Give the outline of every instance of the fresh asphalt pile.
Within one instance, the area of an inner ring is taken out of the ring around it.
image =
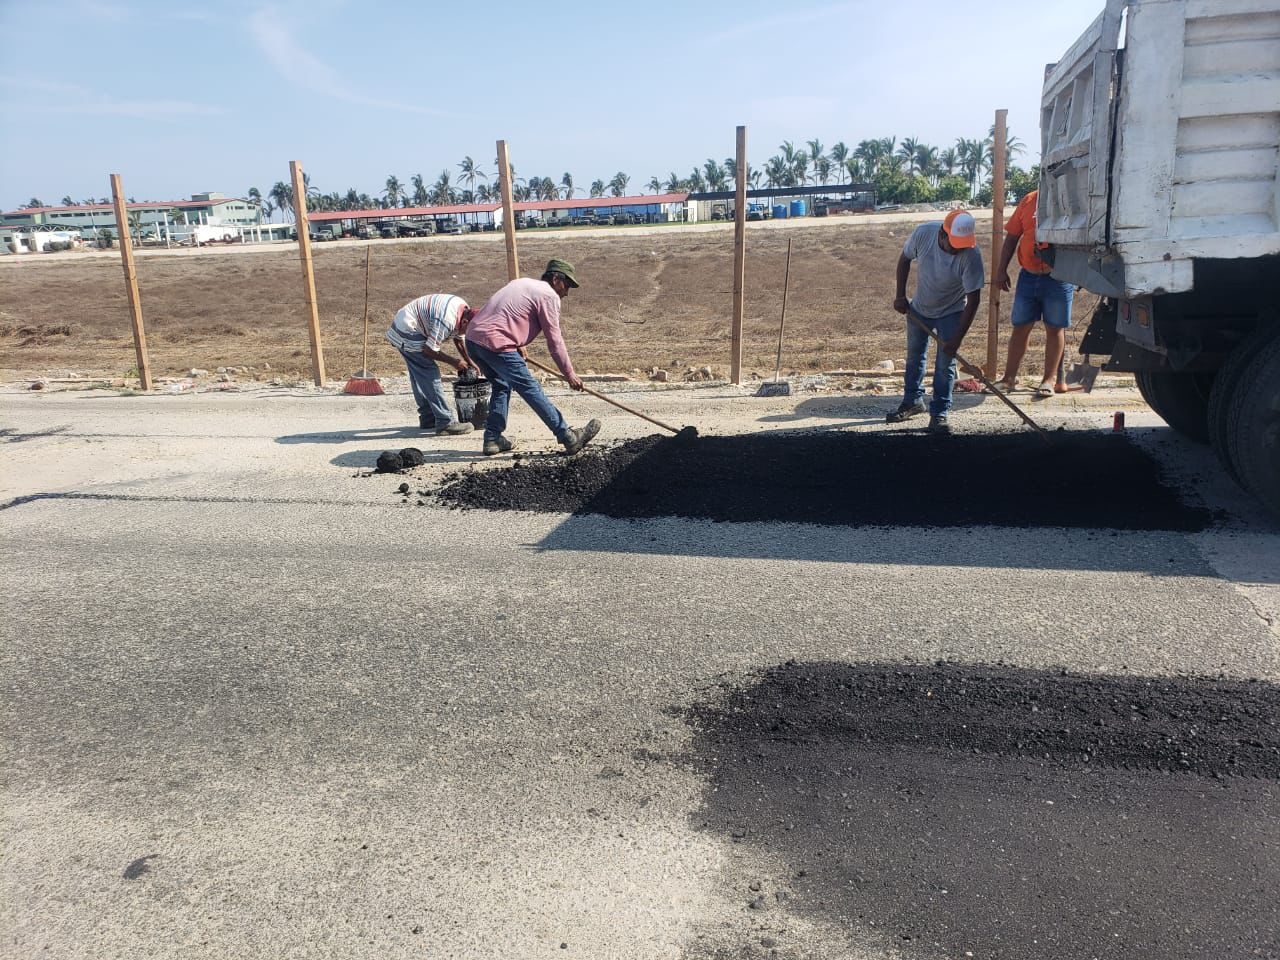
[[[965,526],[978,525],[1098,527],[1126,530],[1201,530],[1212,520],[1211,512],[1185,504],[1161,478],[1157,462],[1120,434],[1058,431],[1048,444],[1025,432],[971,434],[940,438],[918,432],[869,434],[845,431],[771,431],[748,435],[692,437],[647,436],[607,448],[590,448],[574,458],[519,459],[511,468],[458,472],[447,477],[435,496],[441,504],[455,508],[590,514],[619,518],[679,517],[734,522],[789,522],[844,526]]]
[[[842,741],[877,747],[906,745],[924,750],[1025,758],[1062,766],[1184,772],[1212,776],[1238,775],[1280,781],[1280,688],[1270,683],[1222,679],[1095,676],[1018,669],[1004,666],[810,663],[787,662],[743,686],[724,685],[724,694],[690,710],[694,721],[715,743],[757,738]]]

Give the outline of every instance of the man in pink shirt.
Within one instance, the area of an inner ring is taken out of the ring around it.
[[[560,302],[570,290],[578,286],[571,263],[552,258],[540,279],[524,278],[515,279],[496,292],[472,318],[465,333],[469,354],[491,384],[490,408],[484,431],[483,453],[487,456],[510,451],[516,444],[505,436],[511,390],[519,394],[554,434],[569,455],[576,454],[600,431],[600,421],[592,419],[582,428],[571,428],[547,397],[525,363],[525,347],[543,332],[550,354],[574,390],[581,390],[583,385],[574,369],[560,330]]]

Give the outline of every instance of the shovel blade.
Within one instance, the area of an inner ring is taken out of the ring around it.
[[[1067,372],[1065,380],[1068,386],[1079,385],[1084,393],[1091,393],[1100,370],[1097,366],[1086,363],[1073,363]]]

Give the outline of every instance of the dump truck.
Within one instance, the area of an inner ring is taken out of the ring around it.
[[[1042,156],[1036,231],[1055,275],[1098,295],[1099,300],[1079,349],[1082,354],[1108,358],[1103,369],[1132,373],[1147,403],[1176,431],[1213,447],[1226,470],[1245,488],[1280,514],[1280,192],[1277,181],[1280,140],[1280,0],[1108,0],[1101,14],[1059,61],[1046,67],[1041,116]]]

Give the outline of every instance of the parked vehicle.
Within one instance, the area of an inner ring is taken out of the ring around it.
[[[392,222],[387,222],[379,225],[379,234],[384,239],[394,239],[400,237],[400,227],[398,223]]]
[[[355,229],[355,236],[360,239],[372,239],[377,238],[380,234],[377,225],[368,223],[360,223]]]
[[[442,221],[438,229],[439,233],[445,235],[459,235],[464,232],[462,226],[455,221],[450,220],[448,221]]]
[[[1275,128],[1275,35],[1244,24],[1280,23],[1280,0],[1230,0],[1198,5],[1150,0],[1108,0],[1104,11],[1045,77],[1042,101],[1042,159],[1036,239],[1053,245],[1045,252],[1055,275],[1102,297],[1079,348],[1084,355],[1109,356],[1105,370],[1132,372],[1147,402],[1175,431],[1213,446],[1228,473],[1280,514],[1280,250]]]

